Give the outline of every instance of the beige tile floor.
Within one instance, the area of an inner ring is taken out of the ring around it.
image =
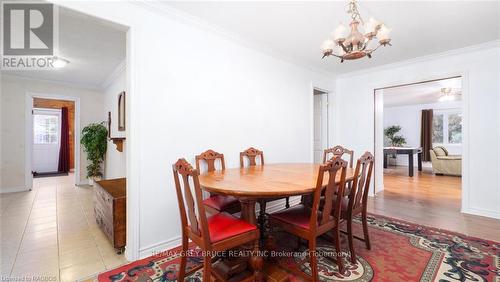
[[[74,281],[93,276],[97,273],[114,268],[127,262],[123,255],[117,255],[108,240],[95,223],[93,214],[92,193],[92,187],[88,186],[76,187],[74,183],[74,175],[60,177],[35,178],[33,191],[27,192],[0,194],[0,227],[1,252],[0,259],[1,265],[0,272],[1,280],[27,277],[31,278],[40,277],[46,281]]]

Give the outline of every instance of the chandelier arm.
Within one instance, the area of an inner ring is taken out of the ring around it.
[[[382,46],[382,44],[379,44],[377,47],[371,50],[370,50],[366,52],[371,54],[372,53]]]
[[[338,45],[341,46],[341,47],[345,53],[349,53],[349,51],[345,45],[341,42],[339,42]]]

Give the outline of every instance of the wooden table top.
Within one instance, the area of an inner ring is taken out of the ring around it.
[[[116,178],[118,179],[113,179],[96,181],[96,183],[100,186],[106,191],[114,198],[117,198],[126,197],[126,178]]]
[[[243,168],[226,169],[202,174],[199,177],[200,184],[204,190],[220,194],[231,195],[241,197],[254,197],[259,198],[289,196],[300,195],[313,192],[316,186],[319,168],[320,164],[302,163],[285,163],[281,164],[266,164],[263,166],[258,166]],[[346,181],[352,180],[354,176],[354,169],[347,168],[346,175]],[[328,174],[325,174],[324,185],[328,183]],[[340,176],[338,173],[336,181],[340,181]]]

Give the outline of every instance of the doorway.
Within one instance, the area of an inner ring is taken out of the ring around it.
[[[324,149],[328,148],[329,143],[328,136],[328,92],[320,89],[314,88],[313,93],[314,99],[313,116],[314,114],[313,125],[313,149],[314,163],[323,163],[323,153]]]
[[[375,112],[375,193],[389,203],[401,209],[390,211],[415,221],[429,221],[460,216],[462,201],[462,153],[467,143],[463,102],[462,91],[462,76],[449,77],[381,88],[374,90]],[[437,226],[443,222],[434,222]],[[383,214],[388,211],[377,211]],[[430,214],[434,215],[431,220]]]
[[[61,173],[58,169],[59,156],[61,147],[61,110],[58,109],[33,108],[33,150],[32,154],[33,158],[32,165],[32,169],[34,177],[47,176]]]
[[[79,105],[79,98],[75,97],[58,95],[35,93],[26,93],[26,115],[32,117],[26,119],[26,123],[25,127],[26,131],[25,137],[26,151],[26,182],[28,187],[32,190],[34,177],[42,177],[68,175],[69,173],[73,174],[75,183],[80,183],[80,148],[79,135],[80,129],[79,122],[80,118]],[[65,113],[63,116],[63,108],[65,108]],[[64,122],[67,126],[62,126]],[[61,162],[66,163],[61,166]]]

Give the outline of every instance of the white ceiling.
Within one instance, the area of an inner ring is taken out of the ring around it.
[[[74,85],[90,88],[99,89],[107,77],[125,60],[126,52],[126,29],[122,26],[61,7],[59,7],[59,51],[54,54],[70,61],[68,65],[61,69],[48,70],[12,71],[5,71],[2,73],[18,75],[26,77],[62,82]]]
[[[393,46],[377,50],[372,59],[365,58],[357,61],[350,61],[340,64],[336,58],[321,59],[319,46],[341,21],[347,25],[349,17],[345,12],[346,1],[319,1],[315,2],[277,1],[266,2],[262,1],[167,1],[162,4],[188,14],[270,50],[274,53],[278,53],[303,65],[334,73],[344,73],[459,48],[495,40],[500,38],[500,1],[483,2],[479,1],[361,1],[361,12],[364,19],[372,16],[386,23],[392,30]]]
[[[451,88],[453,94],[457,94],[455,99],[460,101],[461,97],[462,82],[460,77],[456,78],[442,80],[397,87],[385,89],[383,89],[383,95],[384,107],[390,107],[423,104],[429,104],[439,102],[439,99],[442,95],[441,88]]]

